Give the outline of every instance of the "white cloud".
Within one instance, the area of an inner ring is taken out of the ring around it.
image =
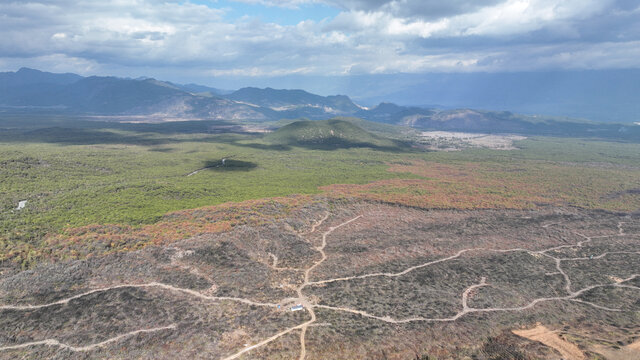
[[[608,0],[565,0],[561,2],[546,0],[510,0],[495,6],[484,8],[475,13],[462,15],[457,18],[459,32],[463,28],[462,35],[511,35],[525,33],[541,29],[557,22],[582,19],[600,13],[610,5],[612,1]]]
[[[319,22],[309,20],[293,25],[267,23],[248,16],[232,22],[225,19],[225,10],[183,1],[123,0],[109,1],[34,0],[27,2],[0,2],[0,66],[10,71],[23,65],[55,71],[62,70],[83,73],[129,73],[133,76],[172,72],[208,76],[281,76],[294,74],[321,75],[441,71],[507,71],[557,67],[570,68],[640,67],[637,42],[640,38],[636,7],[622,6],[613,0],[452,0],[447,3],[431,0],[346,0],[338,5],[345,10],[333,19]],[[293,8],[317,0],[242,0],[246,2]],[[337,7],[335,0],[322,0]]]
[[[314,69],[310,67],[294,68],[280,69],[276,68],[268,69],[256,67],[249,68],[221,69],[211,69],[205,72],[209,75],[217,77],[218,76],[228,76],[261,77],[272,77],[292,75],[304,75],[313,73]]]
[[[613,2],[609,0],[566,0],[561,3],[549,0],[508,0],[496,5],[482,8],[476,11],[449,17],[432,20],[427,20],[414,17],[399,17],[383,11],[351,11],[340,14],[330,27],[341,28],[348,31],[369,30],[377,31],[382,34],[417,36],[424,38],[433,37],[454,37],[478,35],[483,36],[506,36],[524,34],[575,19],[583,19],[601,13]]]

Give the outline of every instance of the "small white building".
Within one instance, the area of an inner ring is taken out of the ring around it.
[[[303,310],[304,308],[302,304],[298,304],[296,305],[291,307],[290,310],[292,311],[296,311]]]

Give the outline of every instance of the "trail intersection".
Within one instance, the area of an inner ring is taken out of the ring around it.
[[[352,314],[392,324],[404,324],[416,322],[436,323],[453,322],[466,315],[476,313],[523,312],[545,302],[574,302],[609,312],[621,312],[625,309],[605,306],[580,298],[584,294],[596,289],[615,288],[638,292],[640,288],[631,282],[640,277],[640,273],[632,274],[615,282],[594,284],[575,289],[570,274],[565,270],[564,264],[603,260],[609,257],[623,255],[640,258],[640,250],[628,251],[606,251],[585,256],[568,257],[555,254],[567,250],[578,250],[599,241],[630,237],[637,238],[639,234],[627,234],[624,229],[625,221],[617,222],[617,233],[589,236],[577,231],[572,234],[582,239],[574,244],[557,245],[537,250],[522,248],[497,249],[478,247],[461,249],[454,254],[414,265],[395,272],[374,272],[312,281],[311,276],[329,257],[325,249],[336,231],[348,232],[350,227],[367,218],[367,213],[349,217],[334,225],[326,227],[325,223],[330,219],[336,221],[327,213],[312,225],[310,231],[299,234],[313,245],[311,238],[320,228],[324,228],[321,234],[320,244],[311,248],[320,256],[311,260],[303,267],[278,267],[279,259],[276,254],[268,253],[272,260],[268,266],[274,271],[287,271],[302,276],[301,282],[295,288],[296,297],[287,297],[278,301],[268,302],[237,296],[214,296],[191,289],[176,286],[157,281],[146,283],[126,283],[98,288],[45,304],[0,305],[0,311],[34,311],[70,305],[74,301],[89,296],[121,289],[156,289],[179,296],[215,303],[236,303],[283,312],[287,304],[301,304],[309,317],[306,321],[290,327],[260,341],[250,344],[222,358],[228,360],[237,359],[299,330],[299,359],[308,358],[307,333],[310,326],[314,326],[318,320],[316,309]],[[310,296],[305,290],[330,284],[377,278],[399,278],[422,269],[458,260],[465,256],[483,253],[494,254],[523,253],[552,260],[555,265],[555,272],[548,272],[548,276],[561,275],[565,294],[546,297],[538,297],[521,306],[512,306],[475,308],[468,303],[475,292],[492,285],[492,273],[487,273],[478,278],[460,294],[460,310],[450,317],[428,317],[417,315],[398,319],[391,314],[375,314],[355,308],[323,304],[316,296]],[[73,352],[89,352],[139,335],[178,330],[179,324],[173,324],[150,328],[142,328],[127,332],[90,345],[82,346],[69,345],[53,338],[16,344],[0,344],[0,352],[39,346],[56,347]],[[170,259],[172,265],[179,267],[197,276],[205,277],[210,280],[201,269],[180,263],[184,253],[178,253]],[[547,231],[562,223],[549,223],[541,226]]]

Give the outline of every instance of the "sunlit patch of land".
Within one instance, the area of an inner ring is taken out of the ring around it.
[[[421,132],[421,137],[428,141],[427,149],[446,151],[451,151],[460,150],[467,147],[473,147],[486,148],[500,150],[513,150],[517,149],[514,145],[514,141],[525,140],[526,136],[503,134],[494,134],[472,133],[458,132],[438,131]]]

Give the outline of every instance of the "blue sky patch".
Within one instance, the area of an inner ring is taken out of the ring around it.
[[[233,22],[245,16],[254,17],[268,23],[276,23],[282,25],[295,25],[302,21],[311,20],[318,22],[328,18],[329,19],[333,18],[340,13],[340,9],[324,4],[302,4],[295,8],[289,8],[259,4],[252,4],[239,2],[228,0],[220,0],[216,1],[208,0],[191,0],[190,3],[205,5],[212,8],[225,9],[226,11],[225,19],[229,21]]]

